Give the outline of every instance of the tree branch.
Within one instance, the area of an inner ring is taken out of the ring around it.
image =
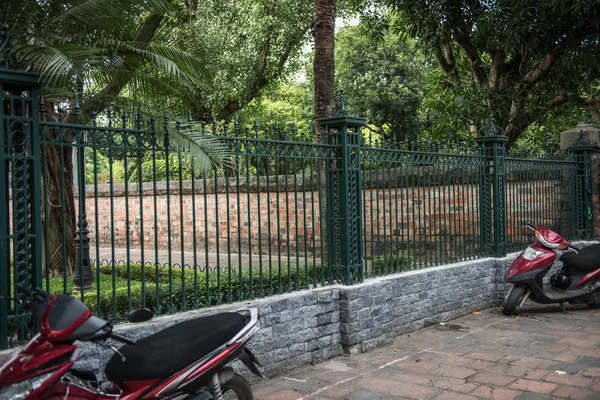
[[[557,107],[569,103],[582,108],[589,112],[596,120],[596,121],[600,123],[600,100],[595,98],[591,97],[585,100],[579,96],[573,95],[569,96],[569,95],[562,94],[557,96],[545,103],[549,107]]]
[[[451,45],[449,41],[445,41],[439,45],[434,49],[434,56],[439,65],[443,72],[450,76],[453,85],[458,85],[459,81],[458,73],[455,68],[455,60]]]
[[[485,71],[479,53],[477,49],[473,44],[469,35],[462,32],[458,29],[454,29],[453,32],[456,43],[463,48],[468,59],[471,63],[474,78],[477,84],[482,85],[486,83],[487,79]]]
[[[489,84],[490,88],[497,88],[503,75],[504,71],[506,56],[506,52],[502,49],[498,49],[492,53],[492,62],[490,66],[490,71],[489,75],[490,77]]]
[[[565,51],[565,47],[562,43],[554,46],[551,52],[545,56],[539,64],[534,69],[527,73],[523,79],[523,83],[526,89],[531,89],[535,84],[539,82],[546,77],[559,58],[563,55]]]
[[[280,75],[291,53],[299,42],[299,40],[295,41],[289,42],[280,57],[275,72],[268,77],[263,76],[267,65],[266,58],[266,54],[264,54],[264,50],[267,46],[263,50],[260,57],[259,74],[257,80],[252,89],[245,97],[244,99],[232,99],[228,101],[228,103],[217,112],[217,118],[220,120],[225,119],[244,106],[260,94],[261,90]],[[201,119],[207,116],[200,116]],[[302,34],[297,37],[301,38]]]

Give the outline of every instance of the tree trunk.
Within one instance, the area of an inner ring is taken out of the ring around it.
[[[318,139],[323,133],[318,123],[318,119],[325,117],[327,108],[335,104],[334,84],[335,64],[334,53],[335,37],[336,0],[316,0],[316,13],[314,29],[315,49],[313,69],[314,75],[314,108],[315,130]]]
[[[48,269],[52,276],[72,275],[75,265],[76,211],[74,197],[73,147],[70,147],[69,134],[63,133],[61,141],[64,146],[57,144],[43,144],[42,159],[43,166],[42,181],[42,191],[44,198],[42,205],[43,232],[48,232],[43,246],[45,253],[43,257],[44,262],[49,261]],[[58,140],[58,132],[53,129],[45,129],[46,142]]]
[[[319,119],[325,117],[327,108],[334,106],[335,102],[334,80],[335,74],[335,59],[334,55],[335,43],[336,0],[316,0],[315,22],[314,28],[315,51],[313,64],[314,80],[314,123],[315,141],[324,142],[324,130],[319,124]],[[324,195],[319,203],[321,222],[321,235],[327,235],[328,223],[326,218],[327,212],[326,196]],[[322,187],[331,190],[327,186],[325,160],[319,159],[316,163],[317,175]],[[328,253],[327,240],[324,240],[324,247],[321,251],[322,262],[325,263]]]

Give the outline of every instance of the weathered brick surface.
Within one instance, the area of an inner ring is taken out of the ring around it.
[[[287,193],[285,177],[279,177],[277,186],[273,177],[267,187],[265,178],[257,187],[256,180],[248,186],[241,182],[238,190],[236,181],[220,178],[215,188],[214,181],[195,181],[193,191],[191,181],[169,182],[145,183],[140,194],[137,184],[129,184],[126,192],[124,184],[110,184],[88,185],[86,203],[91,245],[101,247],[127,247],[164,250],[184,248],[188,250],[195,248],[215,252],[218,244],[220,252],[226,251],[257,254],[271,252],[285,254],[320,254],[322,243],[326,238],[321,222],[323,218],[320,201],[325,195],[324,188],[319,189],[316,181],[300,175],[287,177]],[[408,257],[428,263],[479,252],[480,234],[479,185],[471,183],[422,186],[402,183],[396,187],[388,183],[380,182],[376,185],[365,185],[362,195],[364,254],[368,260],[389,253],[405,252]],[[522,222],[533,218],[541,225],[554,226],[560,200],[555,181],[541,181],[534,186],[529,183],[507,183],[507,225],[509,237],[522,238]],[[532,205],[527,210],[535,210],[535,215],[528,214],[523,207],[523,202]],[[79,207],[76,197],[75,210]]]

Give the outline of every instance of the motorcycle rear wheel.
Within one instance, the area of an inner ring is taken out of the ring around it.
[[[515,314],[517,307],[519,303],[523,297],[526,291],[525,287],[520,285],[516,285],[513,289],[509,296],[504,301],[502,305],[503,306],[502,313],[508,316]]]
[[[242,376],[238,374],[234,374],[231,380],[227,381],[221,388],[223,393],[223,398],[226,400],[253,400],[253,395],[250,383]]]

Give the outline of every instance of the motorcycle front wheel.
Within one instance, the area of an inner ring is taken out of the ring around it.
[[[512,290],[510,294],[503,302],[502,306],[503,306],[502,310],[503,314],[508,315],[506,316],[513,315],[516,311],[517,307],[519,303],[523,297],[526,291],[525,287],[520,285],[516,285]]]
[[[251,386],[249,382],[242,376],[238,374],[234,374],[234,376],[221,387],[223,394],[223,400],[253,400],[253,396]]]

